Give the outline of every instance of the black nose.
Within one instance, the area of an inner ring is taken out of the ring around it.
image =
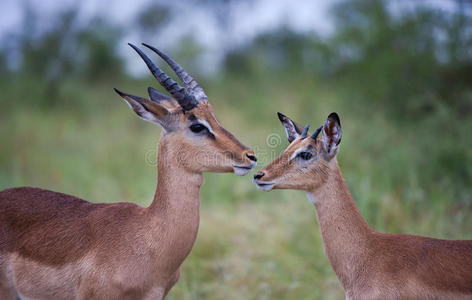
[[[262,178],[265,174],[264,172],[258,172],[258,173],[254,175],[254,179],[258,179]]]
[[[255,155],[250,154],[246,153],[246,155],[248,158],[249,159],[252,161],[257,162],[257,159]]]

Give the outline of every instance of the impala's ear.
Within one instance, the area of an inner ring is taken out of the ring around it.
[[[301,134],[303,129],[294,122],[291,119],[279,112],[277,113],[278,117],[285,129],[285,131],[287,135],[288,140],[290,143],[294,140]]]
[[[341,126],[339,117],[337,113],[333,112],[328,117],[323,127],[322,144],[327,157],[327,159],[331,159],[336,156],[341,139],[342,132],[341,131]]]
[[[172,99],[168,96],[151,87],[148,87],[148,93],[152,101],[158,102],[166,100],[170,100]]]
[[[156,102],[147,99],[132,95],[124,93],[116,89],[114,89],[127,103],[134,111],[139,117],[147,121],[158,124],[167,129],[168,128],[167,119],[169,112],[165,107]]]

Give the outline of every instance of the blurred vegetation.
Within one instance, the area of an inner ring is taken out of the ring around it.
[[[409,10],[396,11],[389,1],[342,1],[331,8],[335,27],[329,36],[293,31],[288,25],[260,34],[252,41],[226,52],[218,72],[204,78],[199,74],[196,62],[205,49],[191,33],[169,52],[202,82],[221,122],[245,143],[253,147],[260,158],[260,166],[266,164],[286,146],[283,130],[275,116],[275,111],[282,111],[302,124],[319,125],[332,110],[340,114],[343,126],[343,140],[338,160],[362,214],[374,229],[385,232],[418,234],[451,239],[472,238],[472,19],[464,1],[458,1],[454,12],[419,3]],[[136,118],[111,90],[115,86],[143,96],[148,85],[156,85],[151,77],[133,78],[125,71],[124,62],[116,50],[128,31],[100,17],[80,25],[77,6],[64,10],[50,20],[51,26],[38,32],[38,14],[25,4],[23,25],[17,31],[5,34],[0,41],[0,138],[0,188],[24,185],[41,186],[99,202],[132,201],[147,206],[151,201],[156,181],[156,169],[148,158],[155,156],[159,129]],[[193,251],[184,264],[182,279],[170,294],[169,299],[340,299],[344,295],[324,254],[313,209],[302,193],[295,191],[260,192],[253,186],[248,177],[240,178],[230,174],[205,174],[207,183],[201,190],[202,208],[200,233]],[[141,37],[150,39],[158,34],[177,13],[162,2],[145,8],[133,24]],[[225,15],[233,2],[224,0],[213,6],[210,1],[188,1],[193,5],[207,5],[224,27]],[[277,133],[283,142],[274,148],[265,141],[270,133]]]

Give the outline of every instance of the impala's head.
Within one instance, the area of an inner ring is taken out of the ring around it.
[[[169,57],[154,47],[143,44],[159,55],[172,68],[183,83],[183,87],[169,77],[146,56],[138,47],[129,45],[139,54],[159,83],[170,93],[170,97],[150,87],[148,89],[149,99],[134,96],[115,90],[142,119],[160,125],[163,129],[163,136],[160,143],[165,143],[165,147],[175,154],[179,163],[185,168],[193,172],[233,172],[238,175],[245,175],[255,166],[257,160],[252,150],[241,143],[230,133],[222,127],[214,115],[213,110],[203,90],[195,80],[181,67]]]
[[[330,168],[329,164],[335,157],[338,151],[338,147],[341,140],[341,127],[339,118],[336,113],[331,113],[328,117],[324,125],[316,129],[312,136],[308,132],[308,125],[303,129],[289,118],[280,113],[277,114],[285,129],[290,144],[281,155],[264,168],[254,176],[254,183],[263,190],[268,191],[272,189],[295,189],[299,190],[312,191],[320,186],[326,181]]]

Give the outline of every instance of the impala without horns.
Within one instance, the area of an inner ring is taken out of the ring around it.
[[[0,192],[0,299],[5,300],[20,298],[37,299],[163,299],[179,278],[181,265],[191,250],[197,234],[199,222],[199,191],[203,181],[202,172],[233,172],[238,175],[246,175],[256,164],[256,158],[253,152],[241,143],[218,122],[203,90],[189,74],[169,57],[154,47],[144,44],[168,63],[183,83],[183,87],[169,77],[138,48],[129,44],[141,57],[157,80],[173,97],[168,96],[150,87],[148,99],[116,91],[142,119],[160,125],[163,129],[158,146],[158,179],[156,192],[151,206],[144,208],[132,203],[91,203],[73,196],[33,187],[12,188]],[[119,199],[105,199],[113,202]]]
[[[260,188],[267,191],[274,189],[292,189],[305,191],[315,207],[325,251],[334,270],[345,291],[346,299],[472,299],[472,240],[445,240],[405,234],[386,234],[376,232],[369,227],[362,217],[347,187],[336,158],[341,140],[341,126],[339,117],[335,112],[329,115],[324,125],[316,129],[312,135],[308,135],[308,127],[302,128],[288,117],[279,113],[279,118],[285,129],[290,144],[281,155],[254,176],[254,182]]]

